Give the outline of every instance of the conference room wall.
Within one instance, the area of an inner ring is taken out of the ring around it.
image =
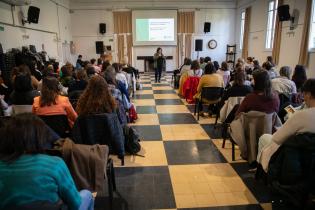
[[[113,14],[111,11],[103,10],[72,10],[71,16],[72,32],[73,40],[76,46],[76,54],[82,54],[84,60],[88,60],[92,58],[97,58],[100,56],[96,54],[95,41],[103,41],[105,46],[111,45],[114,55],[115,51],[115,47],[113,33],[114,28],[113,27]],[[99,33],[99,23],[106,23],[106,33],[103,35]]]
[[[226,46],[235,44],[235,9],[202,9],[195,12],[195,34],[193,35],[192,52],[192,58],[196,60],[198,53],[193,50],[195,49],[195,39],[203,39],[203,51],[199,53],[199,57],[210,56],[214,60],[221,62],[226,60]],[[211,31],[205,34],[204,31],[204,22],[211,22]],[[210,49],[208,46],[208,42],[213,39],[217,41],[217,47],[214,49]]]
[[[15,6],[13,12],[14,22],[13,20],[10,5],[0,2],[0,26],[4,26],[4,30],[0,32],[0,41],[5,51],[6,51],[12,48],[20,48],[23,46],[27,46],[31,44],[36,46],[37,51],[42,51],[42,44],[50,57],[54,57],[62,61],[67,55],[65,55],[63,47],[67,47],[69,50],[67,51],[69,55],[70,50],[69,44],[72,39],[69,9],[69,0],[61,0],[55,1],[60,5],[58,5],[51,1],[33,0],[31,5],[35,6],[40,8],[39,23],[37,24],[26,24],[24,29],[21,20],[21,11],[26,17],[28,6]]]
[[[253,56],[261,62],[263,62],[266,60],[266,56],[272,55],[272,51],[269,49],[265,49],[265,45],[267,22],[267,16],[268,0],[258,0],[254,1],[250,0],[242,0],[238,2],[236,16],[236,31],[235,29],[237,48],[238,46],[238,56],[241,56],[241,50],[239,49],[240,31],[240,19],[241,13],[246,7],[251,6],[252,8],[250,29],[249,44],[249,56]],[[300,53],[300,47],[302,39],[302,35],[304,24],[304,20],[306,5],[306,0],[299,1],[291,0],[285,0],[284,4],[290,4],[290,13],[292,14],[293,9],[299,10],[299,17],[298,26],[293,30],[289,30],[290,22],[288,21],[283,22],[283,26],[282,31],[280,52],[279,67],[286,65],[290,66],[293,69],[298,62]],[[315,77],[315,53],[311,51],[310,55],[308,69],[307,73],[309,77]]]

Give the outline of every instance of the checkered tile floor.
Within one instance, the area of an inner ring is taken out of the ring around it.
[[[248,172],[248,164],[241,160],[231,161],[231,146],[228,141],[225,149],[221,149],[220,128],[214,128],[214,118],[201,118],[198,122],[193,115],[193,106],[188,104],[177,95],[176,91],[170,85],[171,75],[164,75],[160,84],[154,83],[154,75],[148,73],[141,76],[142,90],[136,92],[133,102],[136,106],[139,117],[136,123],[131,125],[140,133],[142,149],[141,153],[146,157],[130,156],[125,157],[125,166],[121,167],[118,159],[114,157],[117,186],[118,190],[124,199],[125,206],[121,207],[121,201],[115,201],[117,206],[115,209],[133,209],[137,210],[142,209],[245,209],[272,209],[271,202],[271,194],[268,189],[263,183],[255,181],[254,174]],[[240,157],[238,152],[235,157]]]

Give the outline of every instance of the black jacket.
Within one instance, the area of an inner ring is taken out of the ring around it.
[[[78,144],[82,144],[93,145],[95,144],[108,145],[111,153],[114,153],[118,155],[118,157],[122,157],[125,155],[124,140],[124,134],[116,113],[104,113],[102,114],[97,114],[85,116],[79,116],[76,121],[72,131],[73,141]]]
[[[315,192],[315,134],[307,133],[303,134],[299,134],[288,139],[277,151],[271,158],[269,165],[268,176],[269,180],[272,184],[276,184],[281,187],[281,186],[290,191],[293,192],[300,196],[301,192],[305,193],[310,192]]]

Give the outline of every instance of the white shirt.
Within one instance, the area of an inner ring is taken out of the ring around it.
[[[272,89],[277,92],[281,94],[289,95],[293,93],[297,93],[296,86],[294,82],[285,77],[279,77],[272,80],[271,79],[272,85]]]
[[[193,71],[195,70],[189,70],[188,73],[189,76],[194,76],[201,77],[203,73],[203,70],[202,69],[198,69],[198,70]]]
[[[128,88],[128,82],[126,77],[124,73],[120,72],[116,74],[116,80],[117,80],[121,81],[125,86],[127,90]]]

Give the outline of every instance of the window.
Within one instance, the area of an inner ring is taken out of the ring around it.
[[[244,10],[241,14],[241,24],[240,39],[240,49],[242,49],[243,45],[244,30],[245,22],[245,12]]]
[[[266,37],[265,48],[268,49],[272,49],[273,45],[274,34],[275,32],[276,17],[277,13],[278,1],[276,0],[272,0],[274,1],[269,1],[268,9],[268,13],[267,30]]]
[[[309,48],[311,49],[315,49],[315,0],[313,0],[312,5],[312,11],[310,30]]]

